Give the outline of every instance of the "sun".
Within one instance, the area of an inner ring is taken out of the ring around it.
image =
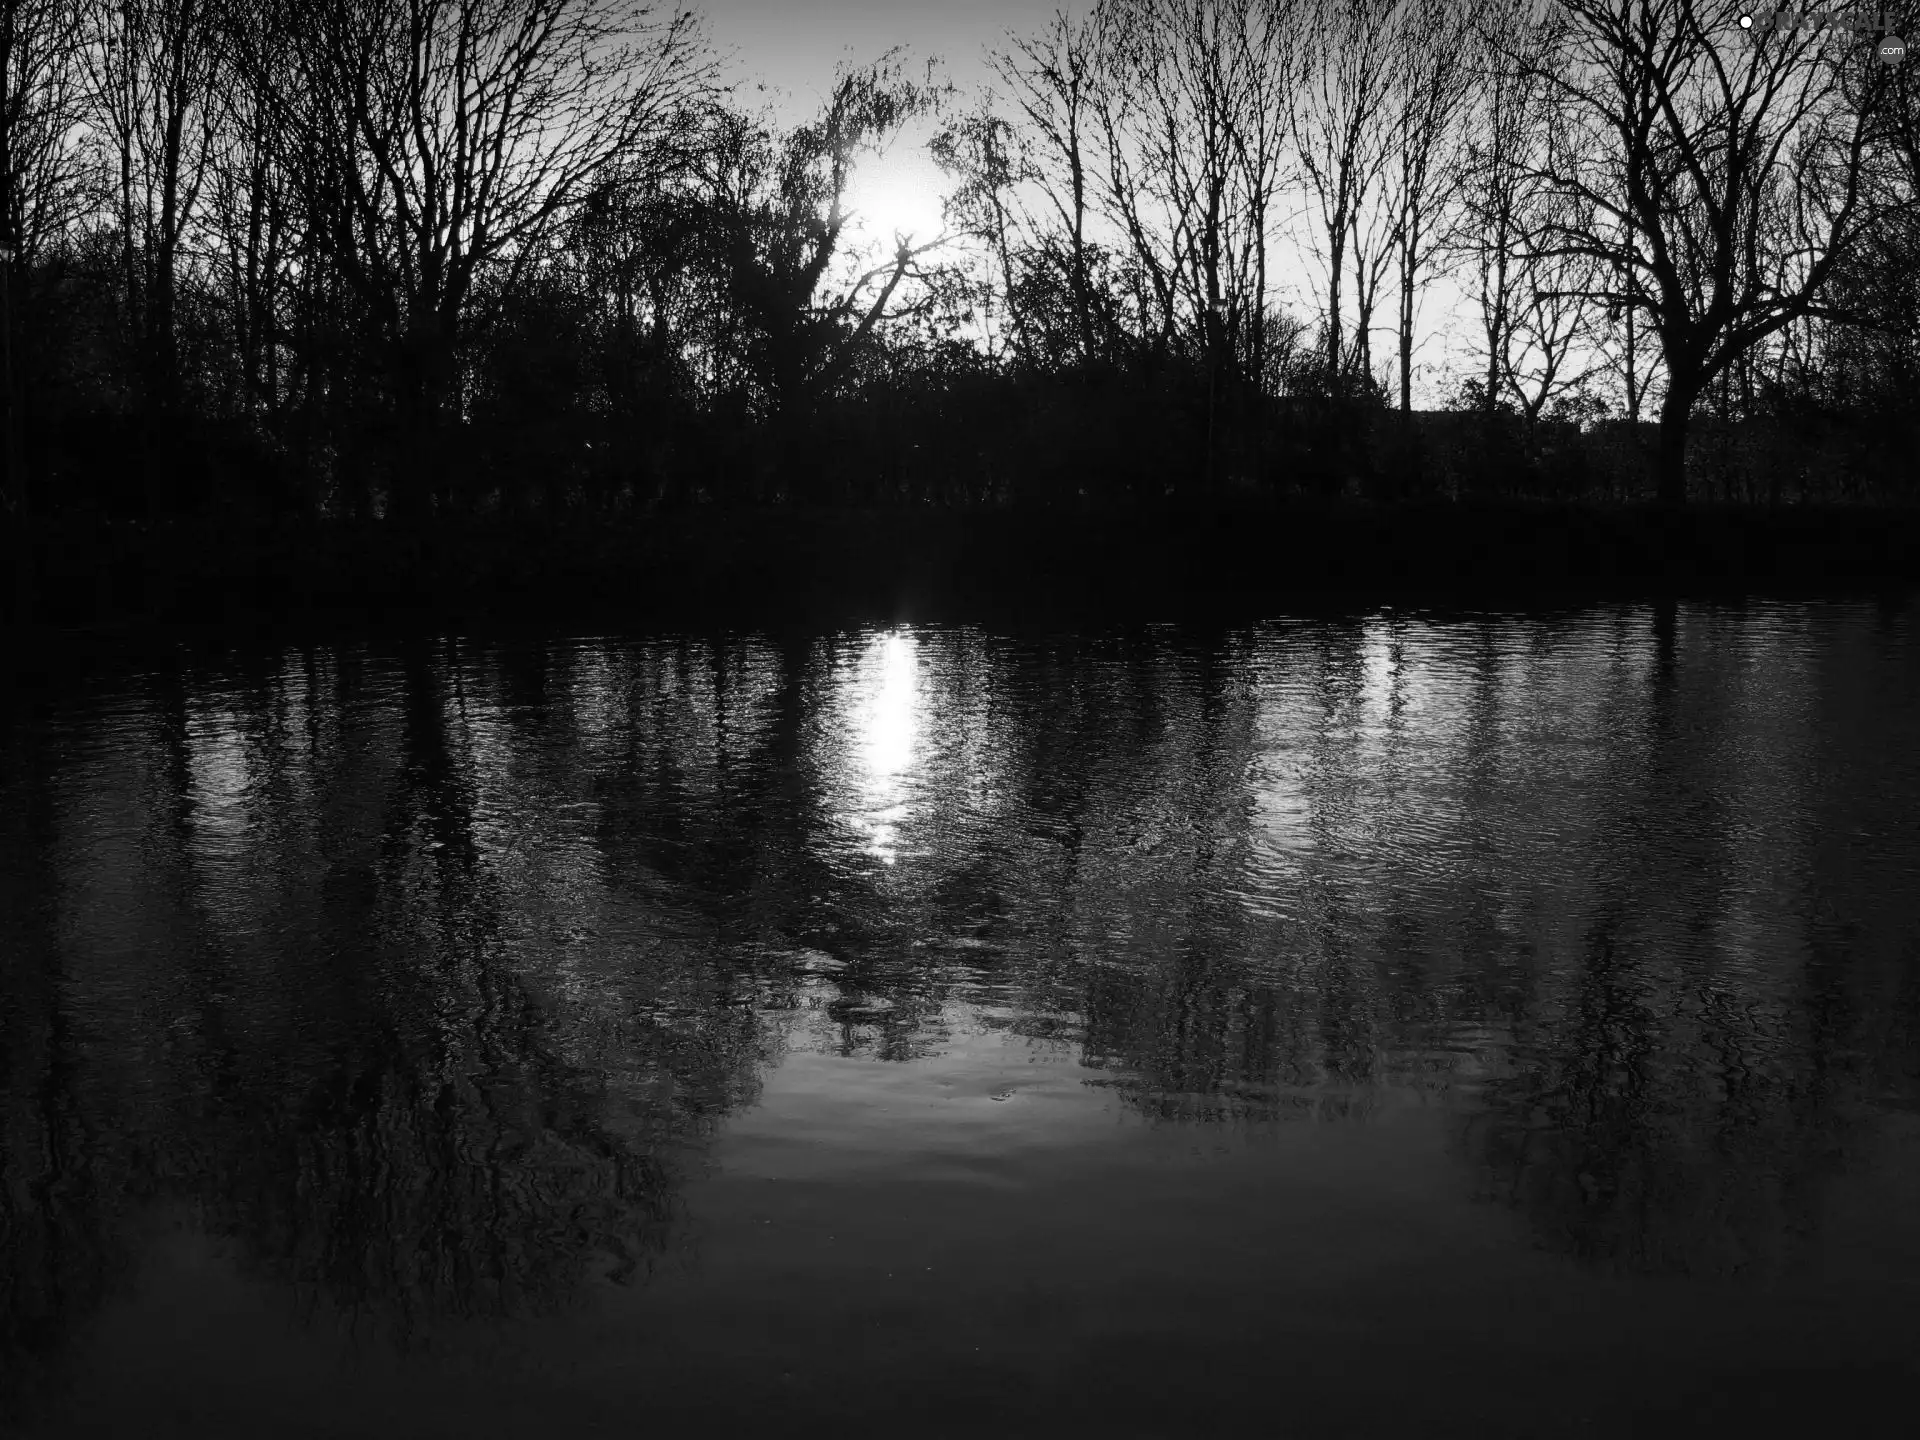
[[[890,250],[898,232],[915,244],[924,244],[942,234],[941,173],[927,157],[911,152],[868,158],[854,173],[847,194],[847,206],[852,215],[848,231],[854,244],[864,246],[876,243]]]

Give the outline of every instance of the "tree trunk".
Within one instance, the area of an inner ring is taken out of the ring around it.
[[[32,557],[28,537],[29,499],[22,460],[20,429],[22,417],[14,386],[12,339],[13,274],[17,260],[0,260],[0,389],[5,408],[4,464],[5,470],[4,515],[0,515],[4,530],[7,578],[11,581],[10,612],[13,623],[24,627],[32,617]]]
[[[1629,422],[1635,426],[1639,425],[1642,397],[1638,381],[1635,309],[1630,304],[1626,311],[1626,331],[1625,374],[1628,415]]]
[[[1346,218],[1343,210],[1329,230],[1330,248],[1327,349],[1328,381],[1331,396],[1337,401],[1343,395],[1341,301],[1342,280],[1344,263]]]
[[[175,313],[175,255],[171,235],[173,198],[169,192],[163,207],[162,228],[153,245],[148,277],[146,328],[146,381],[142,419],[143,439],[143,465],[147,467],[149,503],[177,507],[184,502],[197,507],[194,485],[183,482],[189,461],[180,443],[180,417],[177,402],[177,354],[174,343]]]
[[[1696,397],[1697,386],[1671,381],[1660,411],[1656,472],[1658,504],[1678,508],[1686,503],[1687,495],[1685,461],[1692,406]]]
[[[1092,331],[1089,277],[1084,230],[1086,207],[1086,190],[1077,119],[1070,120],[1068,157],[1072,192],[1072,287],[1082,369],[1091,369],[1095,358],[1095,344]]]
[[[181,134],[182,116],[176,111],[164,139],[160,226],[152,247],[147,325],[150,372],[148,399],[151,411],[166,424],[177,408],[178,372],[176,323],[177,251],[180,235]]]
[[[1411,359],[1413,344],[1413,276],[1411,270],[1403,265],[1401,284],[1399,327],[1400,408],[1403,415],[1411,415]]]
[[[409,527],[424,526],[438,503],[443,506],[446,470],[444,413],[451,390],[453,363],[453,338],[439,315],[429,314],[414,320],[400,347],[400,456],[393,470],[390,516]]]

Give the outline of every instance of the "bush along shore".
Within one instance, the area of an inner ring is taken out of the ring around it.
[[[1220,501],[1127,509],[694,507],[648,515],[468,518],[415,529],[375,522],[245,525],[228,518],[178,518],[150,523],[69,514],[16,530],[8,610],[12,625],[38,631],[155,626],[359,626],[563,623],[776,625],[785,621],[1166,620],[1203,612],[1253,615],[1328,606],[1563,603],[1608,598],[1867,593],[1903,589],[1920,580],[1920,509],[1858,506],[1604,506],[1513,502],[1416,503]]]

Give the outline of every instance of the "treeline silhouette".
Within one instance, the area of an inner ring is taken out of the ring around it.
[[[1739,29],[1736,6],[1688,0],[1203,0],[1108,0],[1009,38],[985,93],[962,97],[895,51],[839,74],[814,119],[785,127],[724,86],[696,15],[607,0],[5,0],[0,17],[0,220],[5,261],[7,511],[22,581],[46,580],[50,554],[113,548],[74,519],[155,523],[218,516],[222,527],[378,527],[416,537],[463,526],[741,506],[1092,507],[1274,498],[1813,501],[1911,499],[1914,484],[1920,72],[1815,30]],[[946,234],[863,242],[849,198],[859,168],[924,125],[950,183]],[[1440,415],[1414,411],[1421,304],[1443,276],[1465,293],[1468,366]],[[1892,31],[1917,29],[1911,3],[1887,7]],[[1297,308],[1281,301],[1289,266],[1306,279]]]

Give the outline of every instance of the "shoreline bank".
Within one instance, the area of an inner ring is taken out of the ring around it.
[[[388,525],[313,524],[267,532],[212,520],[143,525],[66,518],[39,523],[28,537],[29,596],[8,606],[17,631],[121,631],[154,627],[311,629],[563,624],[776,625],[788,622],[1149,621],[1333,608],[1557,605],[1611,599],[1866,595],[1920,585],[1920,508],[1624,508],[1466,504],[1427,506],[1221,507],[1130,511],[698,509],[660,515],[457,521],[411,537]]]

